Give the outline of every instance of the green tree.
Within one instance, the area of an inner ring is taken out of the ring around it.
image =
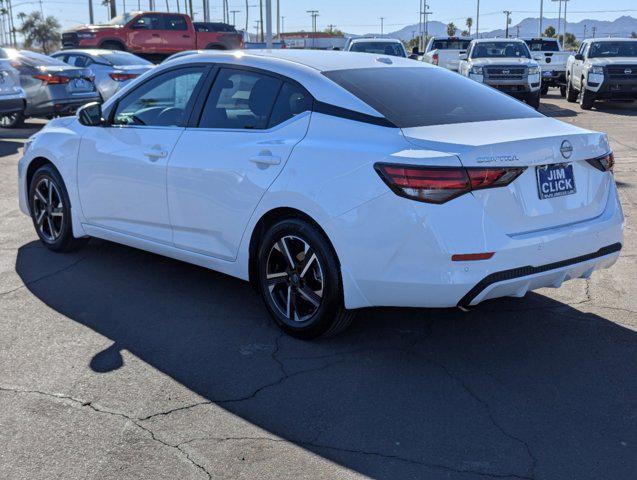
[[[545,30],[543,35],[546,37],[554,37],[556,33],[556,31],[554,27],[552,26],[548,26]]]
[[[446,29],[448,37],[449,36],[454,36],[457,30],[457,29],[453,22],[451,22],[447,25]]]
[[[326,33],[333,36],[345,36],[344,32],[343,31],[332,26],[329,27],[324,30],[325,34]]]
[[[22,12],[17,15],[21,22],[21,26],[18,31],[23,35],[25,48],[39,48],[46,54],[56,50],[61,39],[60,30],[61,26],[58,20],[52,16],[47,16],[45,19],[40,12],[35,11],[28,15]]]
[[[472,17],[468,17],[465,22],[465,24],[467,28],[467,32],[468,32],[466,36],[470,36],[471,34],[471,29],[473,24],[473,20]]]
[[[575,45],[576,39],[575,35],[569,32],[565,32],[564,36],[563,37],[562,44],[564,47],[569,46],[569,47]]]
[[[470,36],[470,32],[468,30],[464,30],[461,32],[461,36],[466,37]]]

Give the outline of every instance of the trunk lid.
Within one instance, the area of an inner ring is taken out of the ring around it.
[[[548,118],[521,119],[416,127],[403,129],[403,133],[408,141],[423,149],[454,153],[465,167],[528,167],[519,177],[506,187],[478,190],[471,193],[484,207],[485,221],[495,222],[509,235],[525,233],[576,223],[597,217],[604,211],[608,197],[612,176],[593,167],[586,160],[596,158],[606,154],[610,150],[605,134],[589,131]],[[537,167],[570,163],[572,170],[575,192],[566,195],[540,199]]]
[[[79,68],[71,66],[48,66],[39,68],[41,73],[62,76],[70,78],[70,82],[63,84],[54,84],[47,86],[58,93],[64,91],[69,94],[83,94],[95,91],[94,74],[89,68]]]

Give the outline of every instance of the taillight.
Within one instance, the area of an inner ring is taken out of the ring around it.
[[[438,53],[434,53],[432,57],[432,62],[434,65],[438,65],[439,59],[439,57]]]
[[[587,160],[588,163],[599,170],[604,172],[607,171],[612,171],[614,166],[614,155],[612,151],[610,153],[601,157],[596,158]]]
[[[120,82],[129,80],[137,77],[140,74],[126,73],[117,72],[113,72],[108,75],[114,80]]]
[[[33,76],[33,78],[40,80],[46,85],[60,84],[64,84],[69,83],[70,79],[69,77],[62,76],[58,75],[48,74],[38,74]]]
[[[376,164],[375,169],[383,180],[397,195],[423,202],[441,204],[473,190],[505,186],[515,180],[527,167],[494,167],[490,168],[474,167],[441,167],[388,164]]]

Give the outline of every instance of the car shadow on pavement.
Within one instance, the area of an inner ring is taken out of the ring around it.
[[[306,343],[283,335],[270,322],[257,294],[247,283],[204,269],[107,242],[92,240],[85,249],[75,254],[55,255],[34,241],[19,248],[16,269],[27,288],[50,308],[112,340],[112,346],[85,360],[95,372],[112,372],[125,367],[120,351],[125,350],[227,411],[277,436],[351,470],[377,479],[430,478],[472,479],[489,477],[570,479],[629,478],[637,471],[637,376],[636,333],[604,318],[537,294],[485,303],[468,314],[455,309],[369,309],[361,311],[352,328],[335,338]]]
[[[609,102],[599,101],[594,104],[594,109],[598,111],[615,115],[628,116],[637,116],[637,102]]]

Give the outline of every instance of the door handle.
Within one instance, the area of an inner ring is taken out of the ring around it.
[[[152,37],[160,37],[160,35],[155,33],[150,35],[152,35]]]
[[[190,38],[190,35],[182,35],[182,38]]]
[[[249,160],[254,163],[262,165],[276,165],[280,164],[281,160],[279,156],[274,156],[269,152],[261,152],[259,155],[251,157]]]
[[[143,152],[145,156],[149,157],[151,161],[156,161],[161,158],[166,158],[168,154],[167,152],[157,147],[158,148],[153,148],[146,150]]]

